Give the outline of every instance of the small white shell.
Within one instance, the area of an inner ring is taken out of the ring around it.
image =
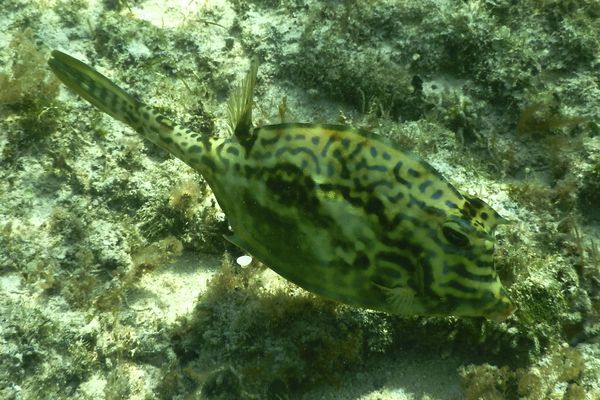
[[[241,266],[243,268],[248,266],[252,261],[252,257],[248,255],[244,255],[239,257],[236,259],[237,264]]]

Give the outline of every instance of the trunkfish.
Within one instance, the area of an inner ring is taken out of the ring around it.
[[[200,173],[211,188],[233,231],[228,240],[266,265],[286,279],[311,292],[349,305],[404,315],[479,316],[503,321],[515,308],[495,269],[493,257],[496,226],[507,221],[482,200],[458,191],[444,177],[425,161],[379,136],[346,126],[308,123],[287,123],[252,127],[252,108],[258,65],[253,61],[246,77],[233,92],[228,105],[231,134],[221,137],[198,133],[180,126],[127,93],[93,68],[60,51],[53,51],[48,63],[55,75],[68,87],[100,110],[130,126],[145,138],[172,154]]]

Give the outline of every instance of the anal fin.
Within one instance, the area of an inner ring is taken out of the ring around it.
[[[373,284],[381,290],[392,307],[396,312],[401,313],[405,310],[410,309],[414,302],[418,294],[412,288],[408,287],[388,287],[372,282]]]

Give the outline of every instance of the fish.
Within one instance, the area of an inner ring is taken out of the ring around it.
[[[253,127],[252,110],[259,62],[253,61],[245,78],[233,89],[228,105],[230,134],[220,136],[198,133],[181,126],[127,93],[108,78],[84,63],[55,49],[48,60],[49,68],[69,88],[101,111],[130,126],[143,137],[176,157],[201,174],[210,187],[233,232],[225,238],[284,278],[310,292],[351,306],[407,316],[436,316],[481,317],[497,321],[505,320],[516,309],[494,266],[495,229],[508,221],[480,198],[460,192],[427,162],[379,135],[342,125],[310,123],[285,123]]]

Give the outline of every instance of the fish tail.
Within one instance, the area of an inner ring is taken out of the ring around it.
[[[207,163],[212,166],[206,155],[213,146],[210,142],[215,140],[206,135],[195,133],[189,130],[178,126],[173,122],[150,107],[131,96],[105,76],[86,64],[60,51],[53,50],[48,63],[53,72],[65,85],[99,109],[116,119],[129,125],[144,137],[176,156],[194,168],[203,171]],[[202,159],[208,162],[202,162],[201,158],[202,154],[206,156]]]
[[[102,74],[80,61],[60,51],[54,50],[51,54],[52,58],[48,59],[48,64],[56,76],[68,87],[89,102],[105,113],[136,128],[135,110],[139,108],[142,104],[115,84]]]

